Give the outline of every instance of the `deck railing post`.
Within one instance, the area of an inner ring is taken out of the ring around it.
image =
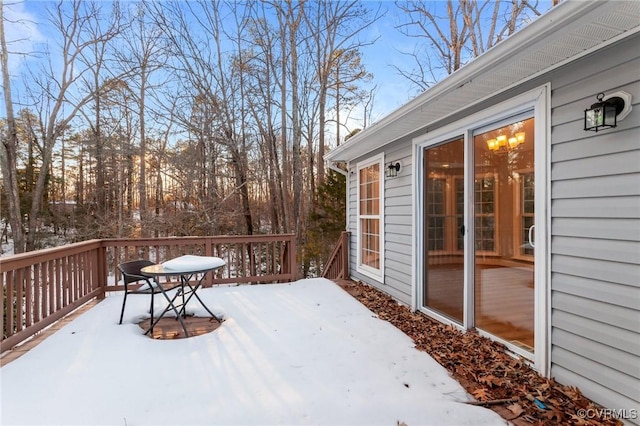
[[[296,237],[295,235],[291,235],[289,243],[290,244],[289,257],[290,265],[291,281],[296,281],[298,276],[297,265],[297,256]]]
[[[350,275],[349,266],[349,246],[350,232],[342,231],[341,235],[342,253],[342,259],[343,267],[341,279],[348,279]]]
[[[288,252],[289,248],[289,242],[290,241],[286,240],[282,243],[282,252],[280,253],[281,271],[282,274],[289,274],[290,272],[290,265]]]
[[[205,250],[205,256],[214,256],[213,251],[213,239],[210,237],[206,239],[204,250]],[[210,287],[213,285],[213,281],[214,273],[208,273],[205,278],[204,284],[204,287]]]
[[[98,292],[97,299],[104,299],[106,295],[107,279],[107,269],[106,248],[103,246],[101,241],[98,247],[92,251],[93,255],[93,262],[92,260],[93,268],[92,275],[94,280],[93,285],[97,285]]]

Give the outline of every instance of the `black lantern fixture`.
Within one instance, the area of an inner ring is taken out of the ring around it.
[[[615,96],[604,100],[604,93],[599,93],[597,96],[598,103],[592,104],[590,108],[585,110],[584,121],[584,131],[597,131],[610,128],[615,128],[617,125],[617,117],[624,108],[625,106],[625,101],[620,97]]]
[[[396,164],[390,163],[387,167],[386,172],[386,176],[390,178],[392,177],[396,177],[401,167],[399,162],[394,163]]]

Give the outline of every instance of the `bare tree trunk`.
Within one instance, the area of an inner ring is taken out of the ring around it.
[[[94,129],[94,138],[96,158],[96,214],[100,221],[104,219],[107,209],[105,203],[105,175],[103,147],[103,141],[101,125],[102,120],[101,113],[101,103],[102,97],[96,93],[100,86],[100,69],[102,62],[102,58],[99,58],[97,53],[95,59],[101,59],[96,61],[96,67],[93,73],[94,81],[93,81],[96,94],[94,104],[95,123],[93,127]]]
[[[4,97],[4,101],[7,117],[7,135],[2,141],[3,149],[0,150],[0,159],[2,167],[2,173],[5,186],[8,208],[8,216],[14,242],[14,249],[15,253],[21,253],[25,251],[26,243],[22,221],[20,207],[20,198],[17,173],[17,152],[18,140],[16,124],[13,108],[13,103],[11,93],[11,84],[8,66],[8,57],[7,44],[5,36],[4,21],[4,2],[0,0],[0,64],[2,68],[2,76]]]
[[[142,225],[141,234],[144,237],[147,233],[145,230],[148,217],[147,212],[146,170],[147,141],[146,138],[145,117],[146,111],[145,107],[146,85],[146,65],[143,63],[140,70],[140,76],[141,82],[138,94],[139,133],[140,142],[139,149],[139,175],[138,182],[139,202],[140,220]]]
[[[301,237],[300,231],[302,222],[301,218],[303,177],[302,173],[301,146],[302,133],[299,106],[300,99],[299,94],[298,68],[299,64],[298,55],[298,31],[304,12],[303,3],[298,3],[297,8],[292,4],[292,0],[287,0],[286,20],[287,26],[287,34],[289,65],[289,76],[291,84],[291,116],[292,138],[292,181],[293,199],[291,217],[293,222],[292,225],[299,241]]]
[[[83,207],[85,199],[84,196],[84,181],[85,177],[84,172],[84,163],[85,149],[83,144],[81,144],[77,157],[78,169],[78,176],[76,182],[76,195],[75,199],[77,207]]]
[[[281,225],[280,218],[282,217],[281,204],[281,194],[278,189],[281,189],[281,181],[280,170],[277,163],[277,159],[276,138],[272,128],[270,125],[269,132],[265,135],[268,149],[267,161],[268,167],[268,180],[270,199],[271,224],[272,226],[273,232],[277,233],[281,232]]]

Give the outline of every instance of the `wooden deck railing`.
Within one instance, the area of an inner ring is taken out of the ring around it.
[[[343,231],[338,242],[335,247],[328,261],[325,266],[322,277],[334,280],[337,279],[349,279],[349,248],[350,232]]]
[[[0,259],[0,275],[2,279],[2,338],[0,342],[0,352],[8,350],[94,298],[104,298],[106,292],[123,290],[117,264],[131,259],[146,258],[158,263],[185,254],[222,257],[227,264],[214,275],[208,273],[203,286],[228,283],[264,283],[294,281],[297,277],[295,234],[279,235],[271,235],[130,239],[114,239],[94,240],[43,250],[20,254]]]

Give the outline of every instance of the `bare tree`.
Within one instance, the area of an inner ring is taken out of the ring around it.
[[[396,27],[406,36],[416,39],[415,48],[412,52],[402,52],[414,58],[415,67],[409,70],[394,66],[399,74],[411,82],[419,91],[423,91],[445,76],[452,73],[468,62],[513,33],[522,25],[541,13],[537,1],[523,0],[514,0],[510,2],[487,0],[465,0],[440,2],[419,0],[396,1],[396,5],[406,19]]]
[[[335,125],[336,123],[336,144],[339,145],[341,140],[341,129],[345,124],[345,120],[341,120],[341,112],[344,110],[348,111],[355,106],[364,104],[365,108],[362,126],[366,126],[366,104],[371,98],[371,92],[360,89],[358,83],[371,80],[374,76],[367,72],[361,61],[361,54],[359,50],[349,50],[347,51],[337,51],[336,68],[331,75],[331,82],[330,87],[334,95]]]
[[[113,88],[103,84],[117,79],[117,77],[105,77],[108,43],[95,43],[80,54],[79,58],[87,68],[89,77],[85,80],[86,90],[94,95],[92,100],[93,104],[92,116],[87,112],[81,111],[90,127],[93,134],[96,164],[95,195],[96,216],[98,221],[103,221],[110,208],[111,203],[106,195],[106,187],[107,181],[104,160],[104,148],[105,138],[103,134],[103,111],[102,104],[105,90],[99,90],[103,88],[108,90]],[[107,31],[111,32],[114,36],[122,31],[119,3],[114,3],[108,21],[102,19],[89,21],[87,25],[87,33],[90,39],[98,39]],[[104,15],[98,9],[99,15]]]
[[[104,3],[82,3],[78,0],[73,3],[61,2],[54,17],[59,31],[63,54],[69,67],[67,75],[52,63],[32,79],[34,105],[39,119],[33,122],[34,142],[27,171],[35,176],[40,169],[49,171],[53,180],[66,183],[69,176],[44,158],[48,149],[57,150],[65,128],[65,151],[77,154],[75,186],[79,200],[93,199],[98,203],[86,203],[85,236],[98,235],[89,226],[111,221],[98,219],[113,214],[119,224],[108,229],[112,234],[125,235],[130,224],[151,233],[155,226],[174,222],[181,232],[214,233],[297,232],[300,244],[304,240],[319,181],[325,176],[322,158],[334,121],[340,126],[359,97],[358,83],[368,75],[360,60],[359,47],[364,45],[358,34],[373,22],[365,12],[366,6],[353,0],[332,2],[276,1],[248,1],[140,2],[127,9],[133,13],[124,30],[110,24],[119,21],[115,10],[106,20]],[[110,53],[106,34],[110,31],[118,38],[118,55]],[[141,215],[139,222],[130,213],[139,196]],[[56,104],[60,87],[64,88],[60,104]],[[72,121],[81,113],[85,119]],[[45,185],[45,193],[54,189]]]
[[[80,66],[79,58],[85,51],[94,45],[108,42],[117,34],[111,29],[107,30],[98,37],[89,37],[87,31],[89,24],[102,18],[99,10],[93,3],[86,6],[79,0],[71,2],[59,2],[50,12],[50,22],[61,38],[55,65],[52,60],[38,72],[32,70],[31,79],[35,84],[29,87],[31,95],[38,105],[40,114],[38,128],[40,134],[39,157],[39,173],[31,194],[28,218],[28,226],[29,232],[24,240],[25,248],[21,246],[20,237],[16,246],[16,252],[33,250],[35,246],[40,213],[42,209],[48,174],[51,164],[54,147],[62,134],[79,112],[95,94],[83,92],[79,84],[86,70]],[[22,217],[13,217],[10,222],[25,226]],[[8,180],[9,193],[14,193],[11,187],[15,182]],[[11,210],[10,215],[16,215],[17,211]],[[9,91],[10,86],[6,85],[5,90]]]
[[[287,163],[288,153],[286,129],[286,117],[280,117],[286,109],[281,106],[286,100],[287,81],[284,73],[287,69],[284,65],[286,52],[281,50],[282,46],[281,38],[284,29],[273,27],[268,17],[272,10],[268,3],[259,2],[254,14],[255,18],[249,30],[251,45],[254,55],[250,68],[253,78],[249,83],[251,92],[249,108],[258,129],[263,152],[266,158],[270,206],[271,228],[273,232],[289,232],[289,202],[290,192],[287,185]]]
[[[247,155],[251,147],[248,118],[249,103],[247,97],[248,59],[245,54],[242,35],[249,20],[246,15],[251,9],[248,4],[238,9],[233,4],[200,1],[186,4],[176,3],[160,6],[151,4],[158,27],[163,29],[165,35],[170,42],[177,64],[173,67],[185,89],[185,111],[190,111],[186,115],[176,111],[177,119],[195,138],[204,158],[209,154],[209,161],[202,164],[202,182],[209,182],[207,193],[209,200],[208,204],[216,211],[219,207],[216,201],[219,197],[216,174],[221,168],[216,162],[227,156],[226,166],[230,168],[233,182],[232,193],[237,194],[245,233],[253,234],[253,226],[249,188]],[[199,36],[189,30],[197,27]],[[215,215],[210,215],[211,224],[216,220]],[[223,26],[223,21],[234,25]]]
[[[303,181],[301,152],[302,130],[300,112],[299,89],[299,62],[298,47],[300,26],[304,15],[304,3],[294,4],[293,0],[286,0],[283,8],[278,7],[278,19],[284,34],[283,46],[289,60],[286,67],[290,82],[291,94],[291,106],[290,117],[292,144],[292,186],[293,196],[292,215],[293,225],[299,244],[302,236],[301,227],[303,222],[301,217]]]
[[[337,140],[339,136],[340,87],[355,82],[364,80],[371,77],[359,62],[360,54],[358,50],[374,41],[361,41],[356,37],[380,18],[379,11],[371,16],[360,1],[335,2],[315,2],[315,9],[307,11],[304,16],[312,36],[307,39],[307,49],[314,58],[313,62],[317,79],[318,127],[319,142],[318,147],[317,176],[318,182],[324,182],[324,164],[325,142],[328,102],[327,97],[329,90],[333,89],[335,93],[336,104]]]
[[[115,200],[114,213],[119,225],[116,235],[122,236],[125,228],[123,222],[133,220],[133,206],[135,178],[134,173],[134,158],[136,154],[135,140],[137,125],[139,118],[135,111],[136,99],[136,94],[129,86],[123,75],[119,78],[110,78],[102,83],[101,110],[101,137],[110,144],[104,146],[103,155],[110,153],[114,163],[111,169],[111,174],[108,179],[111,183],[111,197]]]
[[[166,46],[161,31],[147,16],[147,7],[142,3],[136,6],[131,25],[125,33],[124,40],[127,48],[116,55],[120,63],[124,66],[123,73],[128,73],[127,81],[136,97],[139,132],[139,174],[138,185],[140,218],[143,224],[148,220],[147,169],[147,146],[148,140],[147,117],[149,110],[147,103],[148,97],[152,91],[161,86],[161,82],[153,82],[152,75],[166,64]],[[147,227],[142,226],[142,235],[146,235]]]

